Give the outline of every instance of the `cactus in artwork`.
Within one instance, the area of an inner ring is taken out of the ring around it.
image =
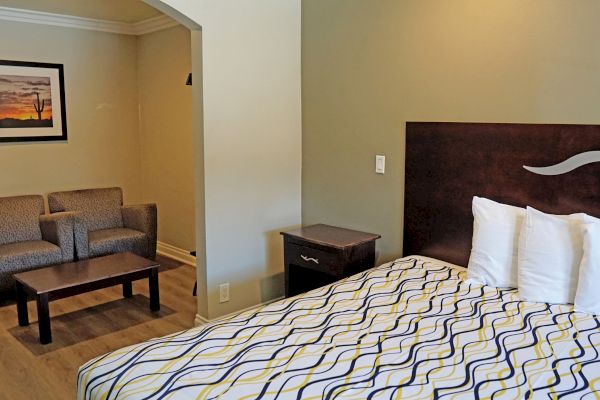
[[[33,103],[35,111],[37,112],[38,116],[38,120],[42,120],[42,112],[44,111],[45,105],[45,99],[42,99],[41,103],[40,105],[40,100],[39,93],[36,92],[35,95],[36,93],[37,102]]]

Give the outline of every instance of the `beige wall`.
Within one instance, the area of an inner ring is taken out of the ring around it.
[[[191,69],[190,30],[176,27],[138,37],[40,25],[1,21],[0,36],[11,40],[0,40],[0,53],[3,59],[60,63],[64,64],[68,131],[69,140],[64,143],[0,144],[0,196],[107,186],[122,186],[126,203],[157,202],[159,209],[159,241],[185,249],[194,249],[194,174],[192,122],[192,91],[184,82]]]
[[[302,4],[303,174],[303,223],[324,222],[382,233],[383,237],[378,243],[381,262],[401,255],[404,163],[405,121],[526,122],[535,123],[600,123],[600,53],[598,45],[600,34],[600,1],[585,0],[574,3],[561,1],[475,0],[304,0]],[[375,154],[387,155],[386,175],[376,175],[374,171]]]
[[[73,29],[3,21],[0,24],[0,53],[2,59],[58,63],[64,64],[67,120],[69,140],[65,143],[0,144],[0,196],[33,193],[45,193],[58,190],[107,186],[120,186],[124,189],[126,202],[141,202],[140,179],[140,158],[137,116],[136,59],[136,38],[127,36]]]
[[[279,230],[300,224],[301,157],[300,0],[201,0],[193,2],[182,0],[162,0],[163,4],[170,6],[202,26],[203,89],[204,115],[203,132],[206,248],[206,267],[199,264],[199,282],[206,281],[206,297],[199,295],[199,312],[202,316],[212,318],[283,295],[283,251]],[[230,303],[218,303],[218,285],[226,282],[231,283]]]
[[[142,194],[145,202],[157,202],[159,211],[158,218],[159,240],[182,249],[191,250],[195,248],[194,160],[192,125],[192,87],[184,85],[191,68],[191,53],[190,30],[181,26],[168,29],[148,34],[138,37],[137,57],[140,116]]]

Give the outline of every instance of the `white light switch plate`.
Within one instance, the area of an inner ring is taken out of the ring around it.
[[[376,165],[375,172],[379,174],[384,174],[385,172],[385,156],[381,155],[376,155]]]

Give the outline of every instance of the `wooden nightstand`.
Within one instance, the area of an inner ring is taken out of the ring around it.
[[[375,241],[382,236],[379,235],[346,229],[322,224],[318,224],[286,232],[281,232],[284,238],[285,288],[285,296],[289,297],[323,286],[373,267],[375,262]]]

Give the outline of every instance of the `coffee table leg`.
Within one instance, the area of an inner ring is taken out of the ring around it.
[[[160,310],[159,290],[158,273],[158,267],[150,269],[149,281],[150,301],[150,307],[151,311],[156,311]]]
[[[27,294],[22,284],[18,281],[16,282],[17,298],[17,307],[19,326],[25,326],[29,325],[28,313],[27,304]]]
[[[125,298],[129,298],[132,297],[132,282],[130,281],[128,282],[123,283],[123,295]]]
[[[37,295],[37,308],[39,328],[40,340],[40,344],[47,344],[52,342],[51,328],[49,312],[49,304],[48,293]]]

